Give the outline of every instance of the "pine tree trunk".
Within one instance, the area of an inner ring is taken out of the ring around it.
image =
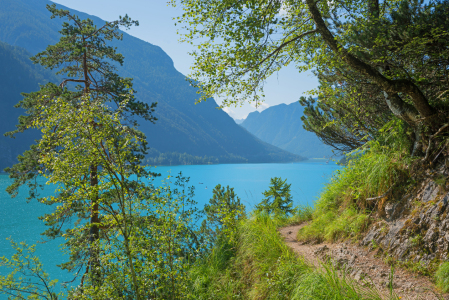
[[[99,240],[99,222],[100,224],[99,216],[98,193],[96,190],[95,194],[92,198],[91,202],[92,208],[91,212],[90,229],[90,265],[92,282],[94,286],[98,285],[100,280],[100,267],[98,242]],[[98,185],[97,166],[93,164],[91,167],[91,174],[90,183],[91,187],[95,187]]]

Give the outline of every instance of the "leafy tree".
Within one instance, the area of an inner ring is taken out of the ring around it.
[[[56,205],[54,212],[41,217],[50,228],[43,233],[49,238],[64,237],[70,256],[70,261],[61,266],[68,270],[79,270],[87,264],[85,274],[89,274],[93,284],[99,284],[101,279],[100,252],[100,240],[107,238],[107,234],[101,232],[104,220],[110,212],[112,203],[120,203],[117,190],[113,201],[110,190],[118,187],[111,184],[111,178],[120,174],[120,191],[127,195],[131,187],[136,187],[136,183],[127,182],[127,177],[133,174],[139,176],[151,176],[150,172],[139,166],[147,145],[143,135],[134,129],[138,124],[131,117],[137,115],[154,122],[152,114],[154,107],[136,100],[133,94],[131,78],[122,78],[115,73],[115,64],[123,64],[123,56],[117,53],[114,47],[108,46],[107,42],[116,39],[121,40],[123,35],[118,32],[119,27],[128,28],[139,23],[126,16],[98,27],[90,19],[82,20],[66,10],[56,9],[56,5],[47,5],[47,9],[52,13],[52,18],[59,17],[67,19],[60,32],[62,36],[58,43],[48,46],[46,50],[31,58],[34,62],[50,69],[56,69],[58,74],[66,76],[59,85],[52,83],[44,85],[36,92],[24,94],[25,98],[17,106],[26,109],[27,115],[19,118],[17,130],[9,135],[32,128],[37,128],[42,131],[43,137],[19,158],[19,163],[6,170],[15,181],[7,190],[15,197],[20,186],[27,184],[30,189],[30,197],[48,205]],[[50,182],[60,186],[55,197],[39,198],[36,177],[41,175],[48,178]],[[72,219],[76,220],[72,228],[64,225]],[[76,84],[68,89],[67,84]],[[114,108],[109,108],[107,103]]]
[[[372,137],[373,133],[394,117],[403,121],[411,128],[414,147],[410,151],[418,156],[428,146],[421,141],[444,128],[447,118],[447,75],[449,33],[449,23],[445,17],[449,10],[448,2],[415,0],[411,1],[392,0],[348,1],[331,2],[308,0],[303,1],[203,0],[171,0],[172,5],[181,4],[185,12],[177,21],[183,24],[183,40],[198,46],[197,50],[192,52],[195,62],[191,76],[193,84],[201,89],[201,100],[216,94],[225,97],[224,106],[237,105],[246,100],[259,102],[263,97],[263,85],[267,77],[289,64],[294,64],[300,71],[315,70],[321,81],[320,89],[312,92],[318,94],[318,112],[310,111],[306,118],[313,118],[325,110],[329,114],[313,125],[313,119],[306,128],[322,133],[317,124],[327,124],[328,131],[335,132],[336,139],[335,144],[328,132],[322,134],[323,139],[340,149],[352,149]],[[436,153],[443,145],[435,140]],[[344,119],[340,124],[336,119]]]
[[[101,285],[106,275],[100,263],[109,252],[101,240],[110,240],[114,237],[122,237],[123,256],[127,258],[126,269],[130,270],[130,277],[136,299],[140,299],[137,286],[137,279],[134,267],[134,258],[131,252],[131,236],[135,225],[136,203],[148,192],[148,188],[142,183],[128,178],[133,175],[141,177],[150,175],[137,164],[140,158],[133,156],[145,137],[139,132],[120,123],[121,116],[127,105],[126,101],[122,101],[121,108],[113,112],[105,104],[103,98],[93,98],[87,95],[80,97],[76,103],[68,102],[63,98],[46,99],[54,104],[36,108],[42,111],[41,118],[34,121],[34,126],[43,132],[37,148],[44,154],[39,159],[43,176],[48,179],[47,184],[55,184],[59,193],[57,197],[52,196],[41,198],[40,201],[46,204],[57,204],[55,211],[45,215],[43,219],[53,232],[55,226],[62,227],[64,221],[73,217],[77,218],[76,223],[60,233],[65,239],[67,250],[70,255],[70,261],[63,266],[70,270],[86,265],[86,270],[81,279],[81,285],[86,281],[93,286]],[[96,184],[87,176],[93,165],[100,166],[95,173]],[[92,222],[92,211],[97,214],[97,222]],[[86,216],[90,218],[90,222],[81,222]],[[93,235],[95,226],[98,231],[98,236]]]
[[[288,214],[292,213],[294,209],[292,208],[293,202],[290,191],[291,184],[286,183],[287,179],[283,180],[279,177],[271,178],[270,183],[269,189],[263,192],[263,194],[265,197],[256,207],[256,211],[261,212],[265,212],[269,214],[276,213],[281,213]]]
[[[10,260],[5,257],[0,257],[0,267],[5,268],[12,269],[12,272],[6,276],[0,274],[0,292],[16,299],[36,299],[57,300],[59,295],[53,291],[58,280],[50,280],[48,273],[44,271],[43,266],[39,259],[35,254],[35,246],[29,246],[23,242],[19,244],[11,240],[12,247],[16,250],[16,254],[14,254]]]
[[[144,137],[139,131],[119,123],[128,103],[124,100],[119,109],[112,111],[102,100],[83,95],[78,103],[68,102],[63,98],[51,99],[54,105],[41,108],[45,113],[44,117],[34,122],[34,127],[41,129],[42,137],[37,147],[47,154],[38,160],[43,169],[49,169],[53,172],[42,172],[48,183],[57,185],[58,197],[52,196],[41,198],[41,202],[58,204],[55,211],[44,216],[46,222],[54,224],[75,209],[76,223],[60,233],[66,240],[66,250],[70,255],[70,261],[64,265],[68,269],[73,269],[82,275],[79,286],[68,291],[69,298],[84,299],[146,299],[150,298],[173,299],[183,298],[186,294],[189,283],[185,276],[190,265],[203,254],[208,243],[195,228],[200,216],[193,198],[193,189],[186,186],[188,180],[180,174],[172,185],[170,176],[162,186],[155,188],[151,185],[152,175],[142,166],[135,163],[140,159],[134,156],[135,148],[140,146]],[[15,265],[11,265],[13,272],[0,284],[0,288],[11,293],[39,290],[39,283],[14,276],[21,270]],[[92,207],[90,199],[92,194],[98,196],[99,221],[100,238],[92,241],[90,222],[83,221],[83,217],[90,215]],[[94,186],[84,179],[93,162],[99,166],[97,173],[98,184]],[[42,281],[50,286],[55,284],[46,277]],[[97,262],[92,264],[92,251]],[[52,130],[57,123],[58,127],[56,134]],[[41,264],[38,271],[43,272]]]
[[[66,11],[56,9],[54,5],[48,7],[55,17],[65,17],[70,21],[63,24],[62,37],[59,42],[33,58],[35,62],[51,69],[56,68],[59,74],[67,76],[60,85],[50,84],[41,87],[40,91],[28,94],[18,106],[27,109],[28,115],[20,118],[18,128],[13,134],[32,128],[38,129],[42,134],[41,139],[19,158],[19,163],[8,170],[15,183],[7,190],[15,196],[20,186],[26,184],[30,187],[30,197],[53,207],[54,211],[41,217],[50,228],[43,234],[51,238],[64,237],[64,249],[71,257],[61,267],[80,275],[80,285],[70,290],[67,297],[78,299],[146,299],[150,298],[173,299],[184,298],[189,283],[185,278],[186,270],[204,251],[205,240],[195,228],[199,216],[193,200],[193,189],[186,188],[186,179],[179,175],[173,187],[170,181],[155,189],[151,183],[155,174],[140,164],[147,145],[144,135],[138,130],[133,114],[154,122],[153,107],[138,101],[134,98],[131,79],[119,77],[115,72],[114,64],[123,63],[123,57],[107,45],[107,41],[122,38],[118,31],[119,26],[128,27],[136,23],[126,16],[99,28],[94,25],[91,20],[82,20]],[[39,283],[30,281],[30,285],[24,286],[16,275],[20,270],[19,265],[11,265],[13,272],[7,277],[8,283],[0,287],[9,291],[13,289],[37,291]],[[38,186],[34,181],[38,176],[42,176],[57,188],[54,196],[39,197]],[[49,284],[48,279],[44,277],[44,283]],[[72,83],[80,85],[66,87]]]

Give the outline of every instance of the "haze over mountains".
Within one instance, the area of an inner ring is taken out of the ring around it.
[[[263,141],[276,146],[280,148],[307,158],[327,158],[333,155],[331,148],[320,141],[314,133],[306,131],[303,127],[303,123],[301,119],[303,115],[303,108],[298,101],[288,105],[284,104],[269,107],[261,112],[251,112],[248,116],[240,125]]]
[[[302,158],[261,141],[239,126],[223,111],[216,109],[217,105],[213,99],[195,105],[196,91],[174,67],[171,59],[161,48],[124,33],[123,41],[112,43],[125,58],[124,66],[118,68],[121,76],[134,78],[134,88],[137,92],[138,99],[147,103],[158,102],[155,115],[158,119],[155,125],[148,122],[141,122],[141,129],[146,135],[151,148],[149,162],[156,164],[255,162],[284,162],[301,160]],[[25,58],[44,50],[50,44],[56,43],[59,39],[59,32],[63,19],[50,19],[50,14],[44,6],[53,2],[42,0],[0,0],[3,13],[0,14],[0,41],[17,47],[11,47],[3,44],[2,53],[2,66],[9,63],[9,70],[15,69],[16,76],[14,82],[0,81],[0,90],[9,90],[1,96],[2,105],[0,131],[5,132],[13,129],[20,111],[11,107],[21,99],[20,92],[30,92],[38,89],[38,84],[42,84],[50,80],[58,82],[50,72],[32,64]],[[2,137],[0,144],[3,153],[0,159],[0,169],[10,164],[30,143],[36,136],[34,132],[24,136],[19,136],[14,147],[11,141]],[[104,20],[76,11],[70,10],[82,18],[90,18],[98,24],[104,24]],[[20,57],[13,60],[7,57]]]

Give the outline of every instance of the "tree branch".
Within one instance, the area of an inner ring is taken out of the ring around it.
[[[422,117],[429,118],[435,114],[434,108],[430,106],[427,99],[417,86],[412,81],[404,79],[395,80],[391,80],[382,75],[378,70],[359,59],[350,53],[342,46],[337,42],[333,35],[327,27],[318,8],[314,0],[305,0],[312,18],[316,25],[317,30],[320,34],[324,41],[335,54],[337,55],[353,69],[368,77],[372,80],[388,94],[404,93],[410,96],[416,108]]]

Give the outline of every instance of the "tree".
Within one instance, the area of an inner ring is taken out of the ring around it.
[[[134,155],[135,149],[139,147],[145,137],[135,129],[120,123],[127,104],[124,100],[120,108],[113,111],[100,99],[82,95],[77,102],[68,102],[61,98],[51,99],[52,104],[37,108],[45,113],[32,125],[42,131],[42,137],[37,146],[45,155],[40,157],[39,162],[44,170],[53,172],[42,172],[48,183],[57,185],[58,196],[39,198],[44,203],[57,205],[54,212],[44,216],[46,223],[62,225],[59,220],[66,220],[68,214],[73,214],[74,224],[60,233],[66,240],[66,250],[70,255],[70,261],[65,265],[69,269],[73,269],[82,275],[80,285],[69,290],[68,297],[76,299],[179,299],[186,295],[189,283],[186,274],[191,264],[205,252],[208,243],[195,228],[200,216],[193,200],[193,189],[186,186],[188,180],[180,174],[174,183],[169,179],[159,187],[153,187],[151,174],[145,167],[138,164],[139,158]],[[4,279],[0,276],[0,289],[12,294],[29,292],[50,297],[54,283],[44,276],[41,283],[15,276],[24,269],[20,264],[8,264],[14,271]],[[90,198],[92,194],[98,197],[99,223],[95,224],[100,230],[99,239],[92,240],[91,231],[92,223],[84,221],[84,216],[89,216],[92,209]],[[94,186],[85,178],[93,162],[99,166],[97,173],[98,184]],[[37,272],[46,275],[39,263],[38,268],[31,266],[31,277]],[[40,291],[42,285],[49,285],[48,291]],[[92,264],[92,251],[97,262]],[[59,130],[52,131],[57,124]]]
[[[35,246],[29,246],[23,242],[19,244],[11,240],[12,247],[16,250],[16,254],[14,254],[10,260],[5,257],[0,257],[0,267],[12,269],[12,272],[5,276],[0,274],[0,292],[9,297],[15,297],[12,299],[36,299],[57,300],[60,295],[54,292],[54,287],[58,280],[50,280],[48,275],[44,270],[42,264],[37,256],[35,256]],[[30,280],[30,278],[34,279],[35,281]]]
[[[351,119],[351,111],[358,111],[361,106],[368,115],[387,107],[390,114],[408,124],[414,133],[413,138],[415,142],[412,152],[418,155],[426,145],[421,141],[439,131],[447,120],[447,78],[446,74],[448,65],[449,23],[445,16],[449,10],[449,3],[435,0],[426,2],[419,0],[409,1],[385,0],[380,4],[378,0],[362,1],[340,1],[332,2],[309,0],[302,1],[204,0],[171,0],[172,5],[181,4],[185,12],[177,21],[183,24],[183,40],[193,44],[198,43],[198,50],[192,52],[195,62],[191,76],[192,84],[200,88],[202,100],[217,94],[225,98],[222,106],[237,105],[246,100],[259,102],[263,97],[263,86],[265,79],[288,64],[295,64],[299,71],[314,70],[321,76],[322,84],[318,92],[320,102],[333,90],[341,91],[340,87],[334,85],[328,75],[333,74],[349,79],[350,86],[343,90],[343,96],[337,105],[331,106],[331,98],[324,105],[340,117],[344,112],[344,118]],[[365,96],[362,101],[357,101],[351,85],[359,89],[364,86],[372,86],[376,92],[373,96],[376,102]],[[352,126],[348,132],[354,132],[356,118],[343,124]],[[358,145],[362,137],[358,137],[354,146]],[[388,122],[389,118],[387,113],[383,121]],[[340,107],[346,100],[348,105]],[[313,112],[307,117],[314,118]],[[379,108],[373,109],[372,103]]]
[[[134,129],[138,124],[131,116],[136,115],[152,122],[156,120],[152,115],[155,105],[149,105],[136,100],[133,93],[131,78],[122,78],[115,73],[115,64],[123,64],[123,56],[117,53],[115,48],[108,46],[107,42],[116,39],[121,40],[120,27],[128,28],[139,23],[126,16],[98,27],[90,19],[82,20],[66,10],[56,9],[56,5],[47,5],[47,9],[52,13],[52,18],[59,17],[67,19],[61,31],[62,36],[58,43],[48,46],[46,50],[32,57],[33,62],[50,69],[56,69],[58,74],[66,76],[59,85],[52,83],[42,86],[39,91],[24,95],[24,99],[17,106],[25,109],[28,115],[20,117],[17,130],[10,135],[32,128],[37,128],[42,131],[42,138],[19,158],[19,163],[6,170],[15,181],[7,190],[15,197],[20,186],[27,184],[30,189],[30,199],[35,198],[48,205],[56,205],[54,212],[41,217],[50,228],[43,233],[49,238],[64,237],[70,256],[70,261],[61,266],[65,269],[78,271],[87,264],[85,274],[89,274],[92,285],[100,284],[101,279],[100,250],[101,239],[108,237],[103,223],[107,215],[111,218],[111,205],[121,203],[120,193],[127,195],[131,188],[140,187],[136,182],[128,181],[127,177],[134,175],[141,177],[153,175],[138,165],[145,152],[147,143],[143,135]],[[40,198],[38,192],[37,176],[46,177],[60,187],[55,197]],[[113,179],[118,174],[123,177],[118,179],[119,185],[112,185]],[[77,220],[72,227],[64,227],[72,219]],[[126,242],[126,228],[122,232]]]
[[[235,194],[234,189],[228,186],[225,188],[218,184],[213,191],[213,197],[209,200],[209,204],[204,205],[204,211],[206,215],[207,219],[206,219],[216,236],[221,234],[232,235],[236,229],[237,221],[245,216],[245,207],[241,202],[240,198]]]
[[[260,203],[256,205],[256,211],[261,212],[265,212],[269,214],[276,213],[280,213],[289,214],[293,212],[293,207],[292,209],[293,202],[290,191],[291,184],[286,183],[287,179],[283,180],[279,177],[271,178],[270,183],[269,189],[262,193],[265,197]]]

